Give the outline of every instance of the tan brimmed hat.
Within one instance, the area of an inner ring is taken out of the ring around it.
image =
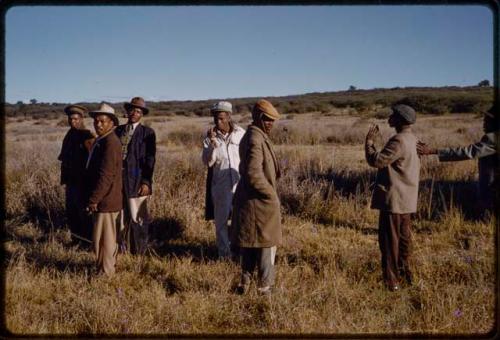
[[[280,118],[280,114],[270,102],[264,99],[261,99],[257,101],[252,110],[252,114],[259,114],[261,113],[274,120],[278,120]]]
[[[99,106],[98,110],[90,111],[89,114],[90,117],[94,118],[99,115],[103,114],[107,115],[113,120],[114,124],[114,125],[118,126],[119,122],[118,118],[115,114],[113,107],[103,102]]]
[[[88,111],[87,108],[84,107],[79,105],[69,105],[64,108],[64,111],[67,116],[74,114],[80,114],[83,118]]]
[[[124,106],[125,110],[129,111],[131,107],[132,108],[138,108],[142,110],[144,115],[147,115],[149,111],[149,110],[146,106],[146,104],[143,98],[141,97],[135,97],[131,99],[130,103],[125,103]]]

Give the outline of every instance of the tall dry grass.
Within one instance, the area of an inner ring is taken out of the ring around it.
[[[384,139],[392,133],[382,120],[351,117],[302,115],[281,122],[275,128],[276,149],[283,171],[279,191],[282,203],[284,241],[277,254],[277,292],[270,298],[258,296],[253,288],[247,296],[234,295],[234,290],[239,278],[239,268],[235,263],[216,261],[214,225],[203,220],[205,170],[200,159],[200,143],[210,119],[168,117],[169,121],[155,119],[148,122],[158,133],[158,154],[152,203],[154,247],[148,256],[119,255],[117,275],[109,279],[92,277],[93,254],[71,245],[63,212],[64,200],[63,188],[59,185],[57,155],[64,129],[49,121],[52,140],[40,139],[28,122],[7,124],[6,202],[5,317],[7,329],[16,334],[333,334],[486,334],[495,326],[495,226],[493,221],[473,220],[471,195],[475,192],[476,162],[439,163],[433,158],[423,160],[419,206],[414,223],[412,262],[415,274],[415,284],[397,293],[386,292],[381,282],[380,256],[377,241],[377,212],[369,209],[369,199],[375,171],[366,165],[361,142],[370,123],[380,123]],[[480,135],[480,121],[472,116],[461,118],[451,116],[420,119],[415,127],[418,137],[434,146],[471,142]],[[23,134],[24,128],[33,133]]]

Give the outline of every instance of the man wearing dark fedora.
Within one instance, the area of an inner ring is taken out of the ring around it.
[[[118,119],[114,113],[114,109],[106,103],[102,103],[98,110],[89,112],[90,116],[94,119],[94,127],[98,136],[91,148],[86,167],[86,184],[88,191],[87,210],[93,214],[93,232],[92,237],[94,249],[97,259],[97,265],[99,272],[110,276],[114,274],[118,250],[117,239],[117,233],[121,223],[121,214],[123,201],[122,194],[122,171],[121,144],[119,139],[113,131],[118,124]]]
[[[429,155],[436,154],[440,162],[449,161],[460,161],[465,160],[478,159],[479,179],[479,195],[476,209],[479,216],[482,217],[484,213],[494,212],[495,200],[495,195],[498,189],[495,177],[498,176],[499,160],[497,150],[499,130],[500,130],[499,108],[498,103],[490,107],[488,111],[484,112],[483,121],[483,128],[484,134],[479,142],[474,143],[467,146],[442,148],[438,149],[432,148],[421,142],[417,146],[418,155]]]
[[[127,123],[118,127],[116,133],[120,139],[122,147],[123,175],[123,189],[125,213],[125,228],[120,234],[120,243],[121,251],[129,251],[133,254],[144,254],[148,247],[150,218],[147,207],[148,199],[152,193],[152,187],[156,150],[156,137],[153,129],[140,123],[143,116],[148,114],[149,110],[143,98],[139,97],[133,97],[130,102],[124,104],[128,119]]]
[[[379,210],[379,226],[378,235],[384,283],[389,290],[396,291],[400,289],[400,280],[404,279],[407,284],[412,284],[412,276],[409,266],[411,239],[411,214],[416,212],[417,208],[420,162],[416,149],[417,139],[410,126],[416,122],[416,113],[410,106],[399,104],[391,108],[392,113],[388,120],[389,125],[396,130],[396,134],[390,138],[382,150],[378,151],[374,144],[374,137],[379,133],[378,125],[372,125],[367,134],[365,144],[365,156],[369,165],[378,169],[370,208]]]
[[[65,185],[65,205],[67,220],[72,236],[72,240],[74,244],[84,241],[90,242],[91,236],[91,222],[84,210],[85,208],[85,199],[83,182],[86,162],[88,157],[88,151],[85,144],[95,137],[89,130],[85,128],[83,119],[87,111],[85,107],[78,105],[69,105],[64,108],[70,128],[64,137],[61,150],[58,159],[61,163],[61,172],[60,181],[61,185]]]

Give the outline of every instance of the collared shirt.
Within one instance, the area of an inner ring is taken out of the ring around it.
[[[240,161],[239,152],[239,147],[240,141],[245,133],[244,129],[235,125],[233,131],[224,135],[218,131],[215,136],[216,146],[212,146],[209,137],[205,138],[203,142],[202,161],[209,167],[213,167],[212,190],[214,194],[226,192],[229,190],[234,193],[234,191],[239,180],[239,165]]]

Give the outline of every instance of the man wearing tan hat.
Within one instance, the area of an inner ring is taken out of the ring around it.
[[[148,213],[147,204],[149,198],[152,193],[152,187],[156,150],[156,137],[153,129],[140,123],[143,116],[148,114],[149,110],[143,98],[139,97],[133,97],[130,102],[124,104],[128,119],[127,124],[121,125],[115,131],[121,142],[122,148],[123,174],[123,189],[125,213],[125,228],[119,235],[121,251],[129,251],[133,254],[144,254],[148,246],[150,217]]]
[[[254,269],[257,265],[259,278],[258,291],[262,294],[270,294],[275,278],[274,264],[277,246],[281,243],[282,234],[281,225],[280,202],[277,192],[277,180],[280,176],[279,166],[269,136],[274,123],[281,116],[269,101],[261,99],[254,106],[252,112],[253,121],[241,141],[239,150],[240,156],[240,174],[241,178],[236,190],[234,199],[233,226],[232,240],[240,249],[242,273],[241,280],[237,292],[243,295],[248,289]]]
[[[85,144],[94,137],[92,133],[85,128],[83,121],[84,116],[87,111],[85,107],[77,105],[70,105],[65,107],[64,111],[67,116],[70,128],[64,137],[61,150],[58,159],[61,163],[61,177],[60,181],[61,185],[65,185],[65,202],[66,214],[72,237],[73,244],[83,244],[80,242],[86,240],[90,243],[91,235],[91,222],[85,212],[85,198],[83,182],[86,162],[88,157],[88,151]]]
[[[239,172],[239,165],[240,161],[239,152],[239,147],[241,139],[245,133],[244,129],[233,123],[231,119],[232,109],[232,103],[225,101],[221,101],[214,104],[211,109],[215,126],[209,129],[206,137],[203,142],[202,161],[208,168],[207,174],[206,219],[215,219],[216,241],[219,257],[225,259],[231,259],[231,252],[229,238],[228,222],[232,209],[232,205],[233,195],[240,177]],[[209,207],[212,207],[213,212],[208,212]]]
[[[94,222],[92,239],[97,260],[97,266],[100,273],[104,273],[109,276],[114,274],[118,249],[117,240],[117,232],[120,225],[122,205],[122,168],[121,145],[120,140],[113,131],[118,124],[118,119],[114,113],[114,109],[105,103],[101,103],[99,109],[88,113],[94,120],[94,127],[98,136],[93,145],[86,166],[86,183],[89,190],[87,210],[92,213]]]
[[[477,202],[476,210],[479,217],[483,217],[484,212],[488,214],[494,212],[495,202],[495,195],[499,189],[495,177],[498,179],[499,160],[497,150],[499,130],[500,130],[500,112],[498,104],[494,104],[488,111],[484,112],[483,123],[483,128],[484,134],[479,142],[465,146],[439,149],[431,148],[424,143],[418,143],[417,148],[419,155],[429,155],[436,154],[441,162],[446,161],[457,161],[478,159],[479,179],[478,188],[479,196]]]

